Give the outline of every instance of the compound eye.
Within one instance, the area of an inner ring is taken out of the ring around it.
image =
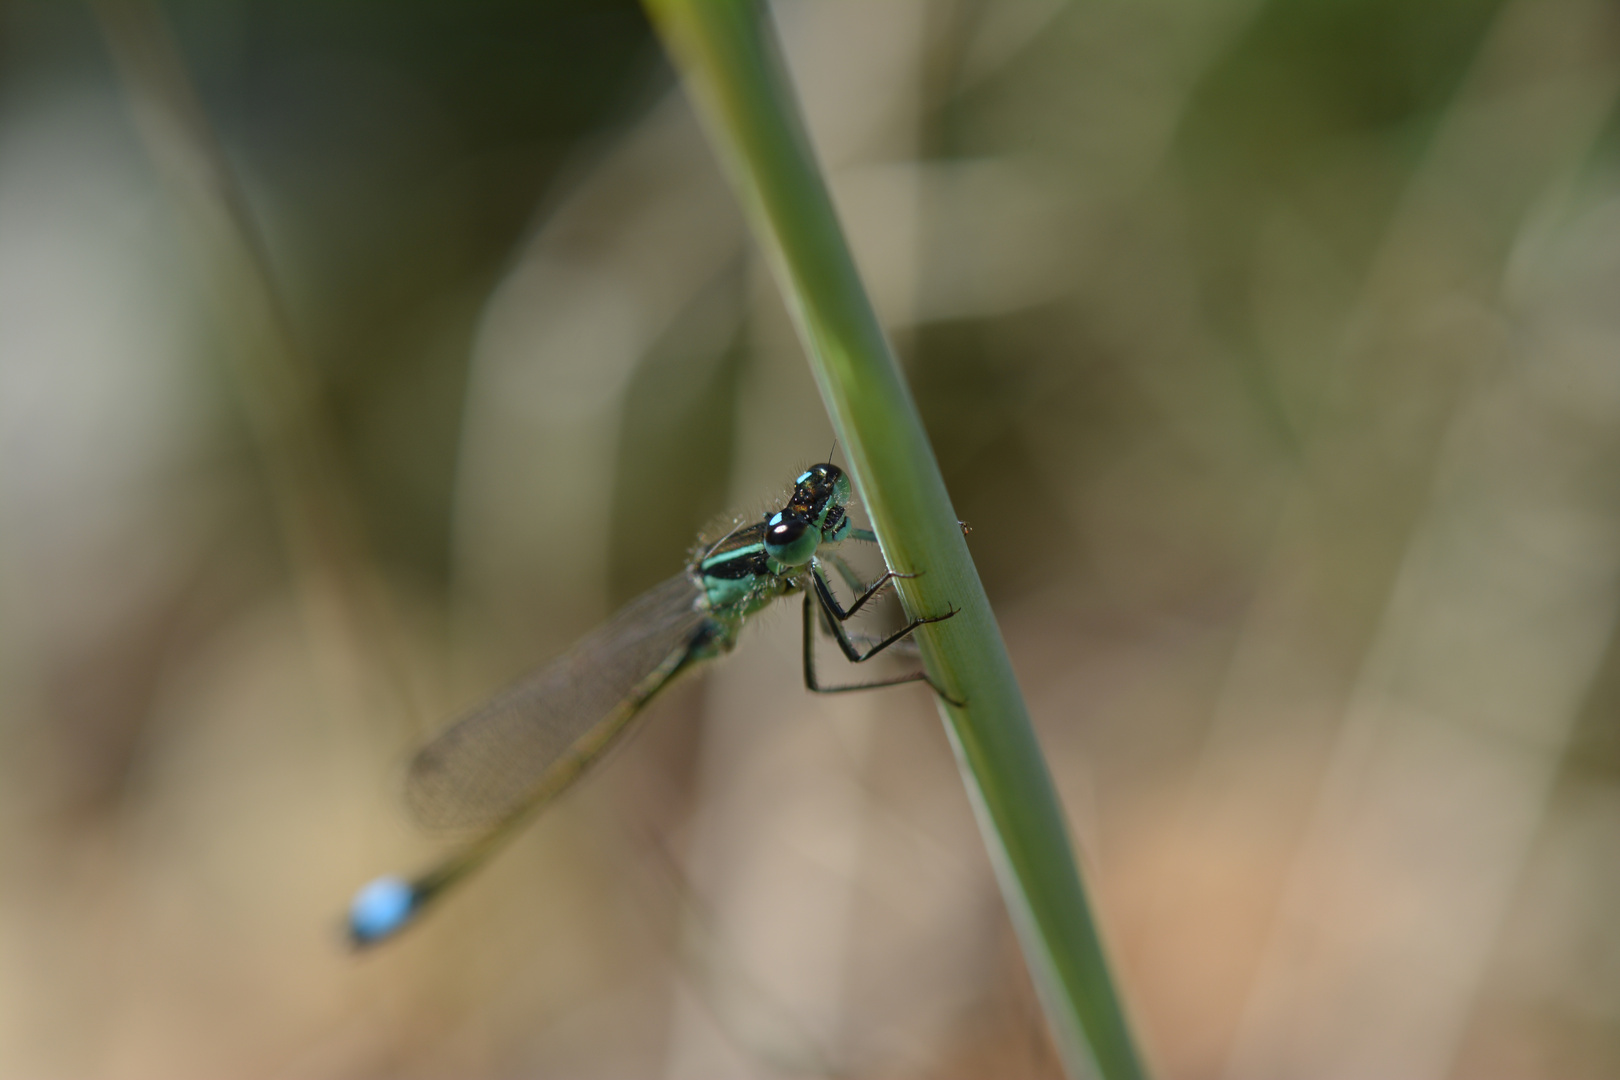
[[[766,524],[765,547],[767,555],[784,565],[797,566],[808,562],[815,553],[819,538],[806,516],[786,511],[775,513]]]
[[[829,478],[833,491],[832,500],[840,505],[846,504],[851,498],[852,491],[849,478],[837,467],[829,465],[825,467],[829,472]]]

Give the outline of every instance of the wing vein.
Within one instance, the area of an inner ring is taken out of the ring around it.
[[[406,801],[420,822],[435,829],[486,826],[544,802],[565,788],[612,744],[641,706],[679,670],[710,620],[699,604],[700,588],[690,576],[683,572],[631,601],[610,620],[558,658],[522,678],[487,703],[460,718],[421,749],[410,765],[406,786]]]

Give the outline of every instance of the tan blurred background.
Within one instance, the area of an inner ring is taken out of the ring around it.
[[[407,938],[358,959],[340,947],[338,919],[355,886],[445,850],[408,823],[398,795],[403,762],[424,734],[679,567],[697,529],[728,506],[752,510],[828,447],[831,433],[778,300],[641,14],[629,3],[189,1],[164,4],[0,5],[0,1077],[1053,1077],[1057,1069],[932,703],[919,689],[819,700],[800,688],[796,614],[762,618],[733,657],[660,701],[641,735]],[[1620,1075],[1620,647],[1614,640],[1620,537],[1620,19],[1603,0],[1144,0],[794,3],[776,9],[793,70],[862,267],[903,358],[1052,762],[1145,1051],[1162,1078],[1592,1078]]]

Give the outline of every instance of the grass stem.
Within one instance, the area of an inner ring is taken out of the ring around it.
[[[1059,803],[1000,634],[912,397],[858,275],[810,143],[767,11],[753,0],[647,0],[647,7],[685,80],[772,266],[805,346],[815,377],[888,562],[895,570],[925,573],[899,584],[908,611],[927,615],[958,608],[956,617],[917,631],[923,662],[935,683],[964,705],[939,705],[1064,1066],[1070,1076],[1100,1075],[1108,1080],[1133,1080],[1144,1075],[1084,892]]]

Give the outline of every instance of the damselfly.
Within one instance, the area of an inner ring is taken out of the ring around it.
[[[867,588],[831,548],[845,541],[877,542],[872,532],[854,527],[847,513],[851,484],[840,468],[824,462],[799,475],[785,508],[699,547],[684,571],[636,599],[564,655],[520,681],[434,738],[414,758],[407,777],[407,801],[418,819],[430,827],[479,828],[482,835],[436,867],[412,879],[381,877],[360,890],[350,909],[347,932],[355,945],[368,945],[398,932],[447,888],[479,866],[522,823],[569,786],[621,736],[652,697],[682,672],[733,649],[745,620],[778,599],[803,592],[803,663],[806,688],[823,694],[929,680],[923,671],[853,685],[823,686],[815,670],[814,633],[819,620],[849,660],[863,663],[926,624],[950,618],[956,611],[914,619],[874,643],[852,638],[842,625],[901,574],[889,570]],[[832,565],[857,594],[847,609],[838,602],[823,566]]]

